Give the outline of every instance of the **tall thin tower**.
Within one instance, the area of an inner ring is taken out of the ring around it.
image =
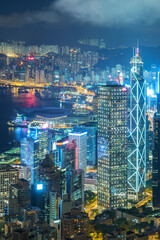
[[[143,63],[141,58],[139,55],[139,48],[137,48],[135,56],[133,56],[130,63],[131,65],[130,82],[131,80],[130,98],[129,121],[129,127],[128,150],[128,182],[129,186],[128,197],[134,200],[138,200],[140,196],[146,186],[146,83],[143,77]]]

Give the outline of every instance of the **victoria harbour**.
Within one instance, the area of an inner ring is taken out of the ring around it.
[[[0,113],[1,111],[0,118],[0,128],[1,136],[3,136],[4,137],[0,139],[0,152],[7,150],[12,147],[20,145],[20,141],[22,137],[26,137],[27,135],[27,128],[15,127],[17,128],[10,127],[7,125],[8,121],[16,119],[17,111],[18,108],[30,108],[51,107],[60,107],[60,103],[57,99],[41,100],[42,99],[36,97],[34,93],[36,91],[32,90],[31,89],[29,93],[18,93],[17,89],[13,89],[11,90],[7,89],[4,94],[4,90],[0,90]],[[67,104],[63,103],[63,108],[72,108],[71,104]]]

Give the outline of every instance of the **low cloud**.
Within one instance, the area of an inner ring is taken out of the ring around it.
[[[83,23],[90,23],[96,25],[111,27],[116,26],[125,26],[131,24],[137,24],[142,23],[148,25],[150,25],[160,20],[160,7],[159,0],[102,0],[58,0],[54,6],[59,11],[62,13],[67,14],[77,20]]]
[[[128,26],[133,24],[137,24],[151,25],[159,21],[160,21],[160,7],[159,0],[97,0],[58,0],[52,3],[49,7],[44,10],[39,11],[35,12],[27,12],[22,14],[14,13],[8,16],[0,15],[0,27],[20,27],[26,24],[41,23],[45,23],[54,24],[68,18],[72,21],[76,21],[82,23],[89,23],[93,25],[103,26],[110,27],[117,27]]]
[[[27,24],[41,23],[45,23],[54,24],[61,21],[61,18],[59,13],[55,11],[53,5],[51,5],[51,7],[47,9],[39,11],[31,12],[26,12],[21,14],[17,13],[12,13],[12,14],[7,16],[1,15],[0,16],[0,27],[18,28],[23,26]]]

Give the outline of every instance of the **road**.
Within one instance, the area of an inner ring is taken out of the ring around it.
[[[140,202],[135,205],[136,208],[137,206],[137,208],[142,206],[152,199],[152,196],[150,195],[148,196],[140,201]]]
[[[49,86],[52,84],[46,83],[38,83],[40,84],[28,82],[12,81],[4,80],[0,79],[0,84],[3,85],[8,85],[16,87],[37,88],[44,88],[45,86]],[[95,96],[95,92],[93,91],[89,91],[88,89],[81,86],[75,85],[59,84],[61,85],[51,85],[54,87],[58,87],[75,88],[77,92],[81,93],[82,95]]]
[[[94,202],[88,205],[86,205],[85,210],[86,214],[87,212],[89,217],[92,221],[94,218],[92,210],[94,209],[97,209],[97,197],[96,197]]]

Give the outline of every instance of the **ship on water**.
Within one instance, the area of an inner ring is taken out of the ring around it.
[[[30,92],[26,89],[21,87],[21,88],[18,89],[18,93],[28,93]]]

